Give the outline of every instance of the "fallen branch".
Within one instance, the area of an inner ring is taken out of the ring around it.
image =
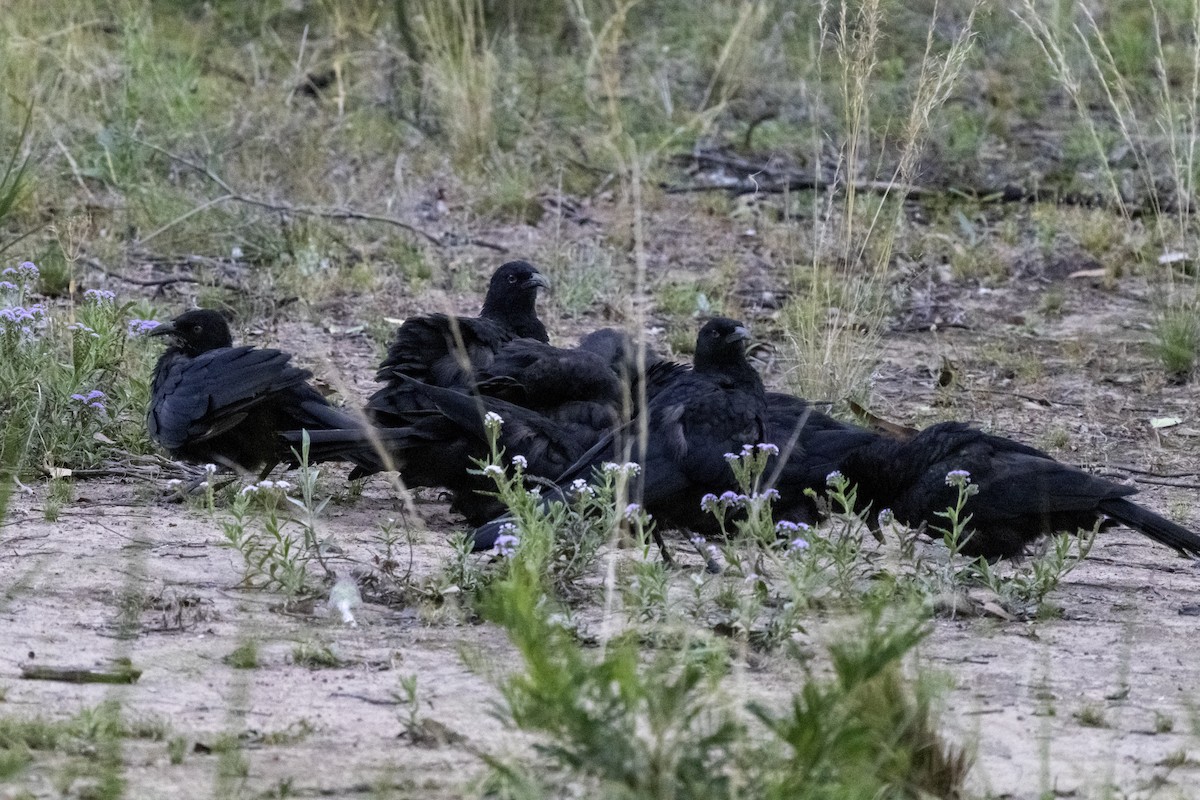
[[[111,277],[136,286],[161,288],[178,283],[186,283],[213,286],[240,293],[250,294],[246,288],[233,283],[222,281],[208,281],[194,276],[180,275],[174,275],[161,278],[145,280],[131,277],[104,266],[98,259],[89,257],[82,259],[84,263]]]
[[[1110,465],[1115,469],[1130,473],[1148,476],[1156,478],[1176,478],[1193,477],[1199,474],[1195,471],[1188,471],[1164,473],[1146,469],[1135,465],[1116,463]]]
[[[835,171],[832,177],[785,167],[774,167],[768,162],[757,163],[737,156],[713,150],[674,155],[673,160],[679,164],[724,170],[733,174],[721,179],[683,184],[659,184],[667,194],[715,191],[724,191],[734,195],[852,188],[860,192],[895,196],[904,199],[918,199],[946,195],[955,195],[985,203],[1033,203],[1046,202],[1060,205],[1107,208],[1115,204],[1100,193],[1062,193],[1054,189],[1029,188],[1015,184],[997,186],[955,187],[933,187],[879,180],[849,180]],[[1158,213],[1167,209],[1145,200],[1136,211],[1140,213]]]
[[[134,684],[143,672],[134,668],[128,663],[117,662],[111,669],[89,668],[65,668],[39,665],[25,664],[20,665],[22,679],[46,680],[76,683]]]
[[[336,220],[359,220],[386,224],[399,228],[424,239],[438,247],[467,244],[490,249],[503,253],[508,252],[508,248],[500,244],[471,237],[460,237],[449,233],[438,236],[420,227],[393,217],[369,213],[351,209],[333,209],[294,205],[289,203],[274,202],[240,192],[209,168],[178,155],[150,142],[130,137],[135,143],[153,150],[205,177],[225,192],[224,196],[212,199],[156,229],[138,243],[143,243],[196,213],[214,205],[231,201],[253,206],[276,212]]]
[[[1159,479],[1143,477],[1133,477],[1132,479],[1135,483],[1164,486],[1177,488],[1200,489],[1200,483],[1193,482],[1166,480],[1168,479]]]

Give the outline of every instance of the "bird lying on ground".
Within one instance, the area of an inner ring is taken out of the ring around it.
[[[781,493],[774,506],[776,518],[816,524],[820,510],[806,490],[823,493],[829,473],[840,472],[857,488],[857,510],[875,530],[879,510],[890,509],[897,520],[937,538],[947,523],[941,514],[956,503],[958,489],[947,482],[948,473],[966,471],[977,490],[965,503],[966,534],[958,544],[962,554],[992,559],[1019,557],[1029,544],[1045,534],[1123,524],[1185,555],[1200,556],[1200,536],[1126,499],[1137,491],[1064,464],[1035,449],[1002,437],[987,434],[962,423],[942,423],[908,435],[886,434],[840,421],[818,411],[801,398],[771,391],[765,395],[765,430],[760,440],[775,444],[781,452],[767,463],[765,484]],[[679,378],[690,370],[674,364],[665,381],[669,389],[661,400],[662,385],[651,391],[648,444],[640,480],[644,505],[663,525],[710,533],[715,521],[700,510],[696,497],[731,489],[731,476],[716,469],[705,475],[702,468],[670,457],[674,451],[694,457],[694,444],[705,440],[687,429],[689,419],[720,419],[720,415],[686,413],[679,399],[700,397]],[[596,448],[559,481],[582,476],[599,460],[616,458],[616,448]],[[500,527],[495,522],[474,531],[476,549],[490,548]],[[748,429],[741,432],[746,441],[728,442],[729,453],[755,441],[757,434]],[[684,466],[690,467],[694,482],[684,482]],[[697,365],[706,359],[698,346]]]
[[[966,499],[963,516],[969,516],[964,537],[958,543],[962,554],[990,559],[1019,557],[1041,535],[1090,529],[1098,524],[1101,530],[1120,523],[1187,556],[1200,556],[1200,535],[1126,499],[1138,490],[1101,478],[1057,461],[1044,452],[1003,437],[988,434],[960,422],[934,424],[905,440],[881,436],[873,443],[850,452],[837,468],[859,488],[859,502],[877,511],[889,507],[898,521],[935,537],[947,526],[947,520],[937,514],[956,504],[959,489],[946,476],[960,470],[979,491]]]
[[[279,462],[297,463],[289,445],[280,435],[281,431],[361,427],[354,418],[333,408],[309,382],[313,374],[290,364],[291,355],[278,350],[246,346],[234,347],[228,324],[218,312],[203,309],[188,311],[149,332],[152,336],[171,336],[171,342],[154,368],[147,419],[149,437],[177,459],[194,463],[214,463],[242,472],[259,472],[264,477]],[[376,466],[376,460],[367,453],[360,459],[366,467]]]
[[[369,430],[329,430],[310,433],[310,452],[325,460],[368,456],[379,447],[409,487],[435,486],[449,490],[452,510],[464,515],[470,524],[480,524],[504,511],[493,496],[494,482],[476,473],[479,461],[489,458],[489,441],[483,418],[490,412],[503,420],[497,439],[507,461],[518,455],[526,460],[525,474],[553,481],[620,423],[626,390],[621,379],[625,371],[623,333],[606,329],[586,336],[578,348],[557,348],[532,339],[517,339],[500,346],[489,366],[478,371],[477,393],[423,383],[409,376],[396,376],[392,382],[410,408],[407,425]],[[289,436],[294,446],[300,440],[298,433]]]
[[[623,431],[630,437],[632,458],[640,467],[629,493],[663,527],[678,527],[700,532],[716,532],[717,520],[700,509],[703,495],[737,489],[736,479],[724,454],[739,451],[744,444],[763,443],[767,424],[767,408],[762,381],[745,357],[748,332],[739,322],[715,317],[700,329],[692,368],[671,369],[648,395],[644,436],[635,424]],[[578,478],[590,479],[600,462],[620,458],[617,432],[604,437],[556,481],[561,487]],[[497,519],[473,531],[475,550],[491,549],[507,520]]]
[[[511,261],[499,267],[492,276],[480,315],[476,317],[453,317],[443,314],[410,317],[400,326],[375,377],[385,384],[369,398],[366,408],[367,416],[380,426],[395,427],[409,424],[422,412],[429,410],[420,395],[413,395],[411,384],[402,378],[408,377],[428,385],[471,390],[475,384],[477,371],[491,364],[500,348],[513,340],[526,338],[548,343],[547,331],[536,313],[537,289],[549,287],[548,281],[533,265],[523,261]]]

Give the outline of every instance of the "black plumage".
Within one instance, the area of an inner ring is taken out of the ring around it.
[[[380,426],[402,426],[414,421],[415,416],[428,409],[420,395],[415,395],[407,377],[432,386],[472,389],[477,379],[477,373],[491,364],[500,348],[513,340],[526,338],[548,343],[548,333],[536,313],[537,290],[548,286],[548,280],[532,265],[522,260],[503,264],[492,276],[480,315],[476,317],[453,317],[439,313],[409,318],[398,329],[376,376],[384,385],[369,398],[365,413]]]
[[[475,473],[479,461],[490,456],[484,418],[490,412],[503,420],[498,442],[508,461],[519,455],[526,459],[525,474],[553,481],[600,439],[615,430],[622,419],[623,385],[604,346],[601,356],[586,348],[611,339],[611,334],[587,336],[580,348],[562,349],[531,339],[517,339],[500,346],[489,365],[478,372],[477,393],[424,383],[408,376],[396,376],[393,383],[410,409],[408,425],[380,429],[374,443],[359,430],[312,432],[311,451],[326,458],[344,458],[381,445],[409,487],[437,486],[449,490],[452,508],[476,525],[503,511],[492,496],[494,482]]]
[[[879,433],[835,418],[819,411],[803,399],[783,393],[769,391],[766,395],[767,411],[767,441],[778,446],[779,454],[770,458],[765,469],[766,486],[777,490],[780,494],[773,507],[777,519],[816,525],[820,521],[817,503],[805,492],[810,489],[819,495],[825,492],[829,474],[844,470],[847,459],[861,450],[875,446],[882,437]],[[865,491],[861,491],[860,510],[867,511],[872,499]]]
[[[264,475],[276,464],[295,460],[280,432],[288,430],[357,427],[355,419],[333,408],[309,382],[311,372],[291,365],[291,355],[278,350],[233,345],[229,328],[222,315],[210,310],[192,310],[154,329],[150,335],[171,337],[172,341],[154,368],[147,422],[150,438],[178,459],[195,463],[213,463],[244,471],[261,471]]]
[[[881,436],[875,443],[852,452],[843,460],[842,473],[860,488],[860,501],[872,503],[875,510],[890,508],[898,521],[911,527],[924,526],[927,533],[937,537],[948,522],[938,514],[956,503],[958,489],[947,482],[948,473],[964,470],[979,491],[967,499],[963,513],[970,516],[965,540],[959,543],[964,554],[989,558],[1019,557],[1029,543],[1046,534],[1123,524],[1185,555],[1200,556],[1200,536],[1126,499],[1137,490],[1071,467],[1034,448],[1003,437],[988,434],[963,423],[949,422],[934,425],[905,440]]]
[[[761,380],[746,358],[747,330],[736,321],[717,317],[700,328],[692,369],[671,365],[656,366],[647,372],[648,398],[644,420],[636,420],[620,431],[603,437],[559,479],[560,486],[578,478],[592,478],[595,468],[603,461],[621,458],[621,434],[628,435],[631,458],[641,467],[631,487],[631,495],[663,527],[683,528],[700,532],[716,532],[716,520],[700,508],[703,495],[737,489],[736,480],[725,454],[740,451],[743,445],[765,442],[767,419],[766,398]],[[491,548],[503,523],[495,520],[474,531],[475,549]]]

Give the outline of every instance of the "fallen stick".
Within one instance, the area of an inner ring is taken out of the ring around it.
[[[31,680],[46,680],[77,683],[133,684],[140,678],[142,671],[134,668],[129,663],[115,663],[111,669],[58,667],[28,664],[21,664],[21,678]]]

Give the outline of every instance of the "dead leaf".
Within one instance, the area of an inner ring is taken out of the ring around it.
[[[1102,278],[1106,276],[1107,270],[1103,268],[1098,268],[1096,269],[1092,269],[1080,270],[1073,272],[1068,275],[1068,279],[1095,278]]]
[[[101,432],[95,432],[92,438],[96,441],[104,444],[113,445],[116,443]]]
[[[1149,422],[1150,426],[1154,429],[1162,429],[1176,426],[1181,424],[1183,420],[1178,417],[1160,417],[1156,418],[1151,418]]]
[[[53,467],[49,467],[47,471],[50,478],[53,479],[59,479],[71,477],[73,473],[71,469],[67,468]]]

